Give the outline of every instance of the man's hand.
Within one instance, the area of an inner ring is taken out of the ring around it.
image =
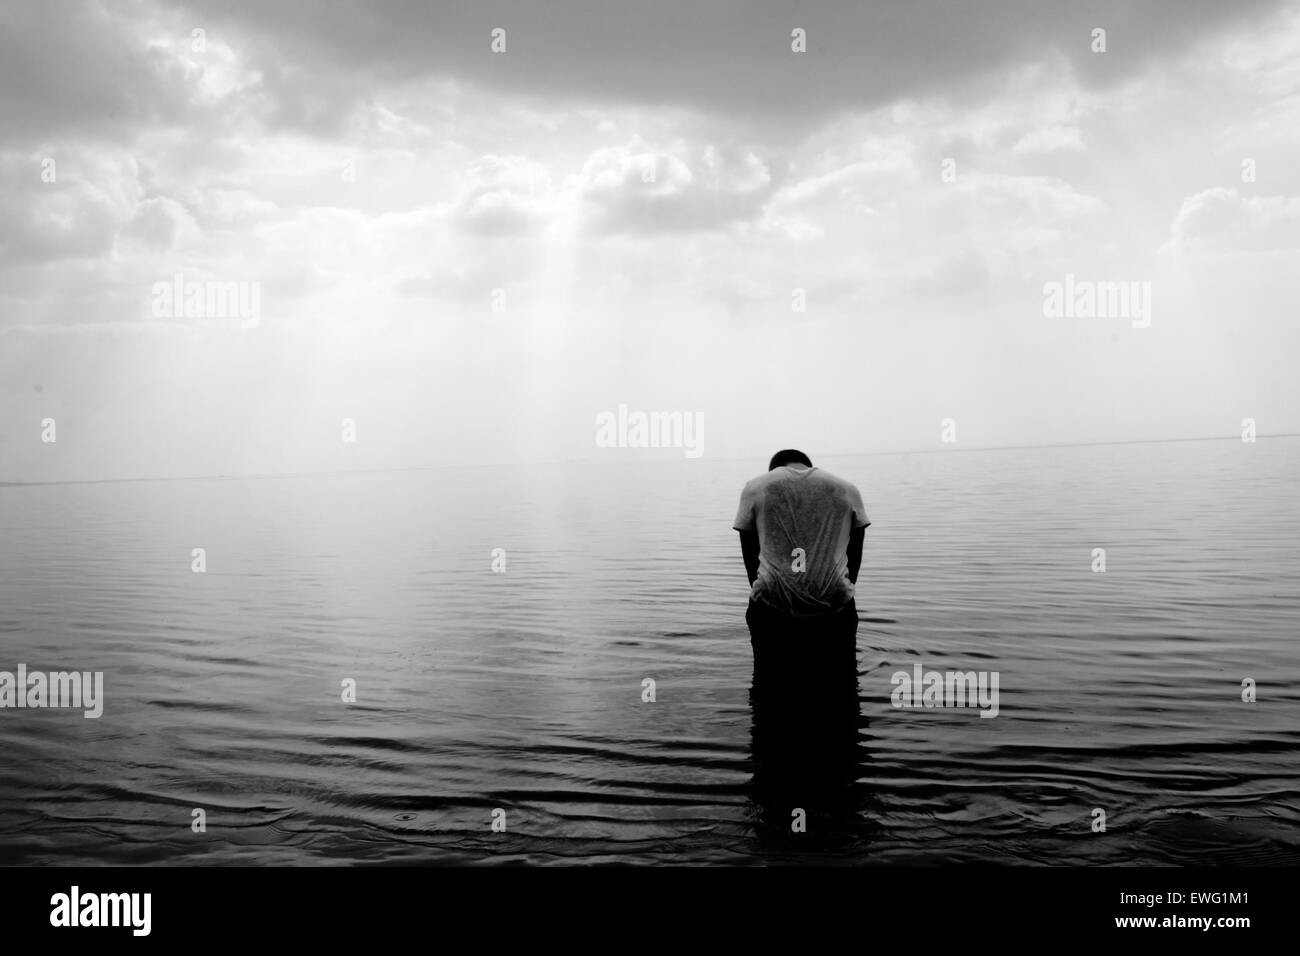
[[[743,559],[749,582],[752,587],[758,575],[760,546],[757,530],[739,531]]]

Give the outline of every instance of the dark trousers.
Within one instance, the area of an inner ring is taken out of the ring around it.
[[[858,799],[856,780],[860,772],[858,739],[860,723],[856,655],[857,611],[853,601],[837,612],[815,618],[793,618],[752,599],[746,614],[754,657],[753,683],[751,688],[753,777],[751,791],[757,828],[773,835],[789,835],[794,808],[806,810],[810,834],[818,834],[834,841],[853,831]]]
[[[843,682],[845,675],[856,678],[856,637],[858,620],[855,601],[851,600],[844,608],[829,614],[807,618],[791,616],[751,598],[746,614],[754,657],[755,679],[768,678],[784,683],[791,681],[812,682],[811,691],[824,681]]]

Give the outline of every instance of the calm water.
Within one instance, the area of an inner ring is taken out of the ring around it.
[[[765,463],[695,460],[246,480],[207,480],[0,488],[0,669],[103,670],[108,701],[99,721],[65,710],[0,710],[0,863],[807,862],[1300,863],[1300,503],[1300,439],[1262,439],[1254,445],[1233,441],[852,457],[817,462],[860,485],[872,517],[859,587],[859,699],[850,726],[808,736],[811,764],[769,764],[762,720],[755,740],[743,570],[732,522],[740,485]],[[891,674],[920,661],[926,668],[999,671],[1000,716],[982,720],[975,710],[901,710],[890,706]],[[808,833],[790,833],[791,805],[808,813]],[[342,679],[356,679],[358,703],[340,701]],[[191,572],[192,548],[206,548],[207,573]],[[207,833],[191,832],[191,809],[207,811]],[[1258,682],[1258,703],[1241,702],[1245,677]],[[492,549],[506,549],[506,573],[491,572]],[[1106,548],[1107,572],[1091,572],[1095,547]],[[1093,807],[1106,811],[1107,832],[1092,832]],[[493,809],[506,810],[506,833],[491,831]],[[656,701],[642,702],[642,679],[656,681]]]

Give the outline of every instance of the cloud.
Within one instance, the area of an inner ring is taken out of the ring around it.
[[[1016,0],[990,5],[914,0],[905,16],[889,16],[877,5],[811,0],[794,7],[780,0],[738,0],[702,5],[691,0],[664,0],[606,11],[581,0],[540,4],[495,0],[456,8],[405,2],[346,5],[323,10],[306,0],[267,3],[197,0],[197,16],[230,21],[242,34],[280,37],[275,50],[308,67],[304,82],[325,65],[336,75],[373,70],[376,63],[397,76],[448,73],[476,85],[520,95],[686,107],[733,118],[781,118],[786,124],[816,124],[844,110],[867,109],[909,95],[962,89],[964,79],[997,74],[1000,67],[1060,51],[1072,69],[1094,86],[1109,86],[1229,22],[1250,18],[1279,5],[1275,0],[1246,0],[1229,6],[1210,0],[1150,0],[1142,4],[1105,0],[1086,4]],[[1109,28],[1109,52],[1095,55],[1089,45],[1091,30],[1100,24]],[[489,31],[498,27],[507,30],[507,53],[488,52]],[[808,53],[791,52],[791,29],[807,30]]]
[[[1037,154],[1048,153],[1064,150],[1080,150],[1084,147],[1081,130],[1077,127],[1059,125],[1028,131],[1011,147],[1014,154]]]
[[[133,183],[129,170],[106,171],[107,163],[99,162],[100,171],[115,184],[113,189],[96,185],[97,174],[88,173],[80,158],[60,149],[53,157],[7,153],[0,156],[0,171],[8,187],[0,192],[0,221],[5,222],[0,234],[0,270],[36,263],[101,256],[109,252],[121,224],[129,217],[134,205],[118,177],[124,174],[128,184]],[[43,161],[52,158],[53,181],[43,181]]]
[[[668,0],[605,9],[582,0],[538,4],[503,0],[457,5],[400,0],[322,6],[312,0],[193,0],[182,8],[135,0],[103,5],[51,0],[37,4],[9,3],[0,12],[0,126],[7,141],[38,139],[73,129],[126,142],[144,125],[206,118],[214,129],[231,116],[253,115],[272,128],[295,128],[321,137],[339,133],[356,110],[369,104],[377,90],[433,77],[540,102],[679,107],[782,137],[848,112],[867,110],[904,98],[937,94],[978,102],[983,84],[1012,64],[1059,59],[1090,88],[1108,88],[1231,24],[1260,19],[1280,7],[1283,0],[1147,0],[1099,0],[1090,4],[1013,0],[991,5],[915,0],[902,17],[875,5],[813,0],[794,6],[780,0],[728,0],[703,6],[693,0]],[[1108,28],[1109,52],[1098,56],[1089,49],[1090,30],[1099,24]],[[507,30],[507,53],[489,52],[490,30]],[[807,30],[808,52],[791,52],[791,29]],[[205,30],[206,49],[192,49],[192,30]]]
[[[153,252],[171,250],[183,236],[191,241],[199,236],[199,230],[194,218],[182,204],[168,197],[160,196],[146,199],[137,206],[134,214],[122,229],[120,234],[123,238],[136,241]]]
[[[654,234],[702,231],[757,217],[773,188],[773,179],[766,163],[752,152],[711,146],[668,152],[650,150],[638,139],[623,147],[597,149],[589,158],[577,177],[576,186],[585,228],[596,233]]]
[[[488,155],[472,163],[465,173],[461,190],[449,213],[449,221],[459,230],[473,235],[490,237],[529,234],[538,231],[550,220],[556,206],[549,173],[545,166],[521,156],[504,156]]]
[[[62,368],[63,387],[81,383],[84,402],[131,421],[140,410],[135,375],[179,383],[197,369],[230,399],[210,432],[181,426],[213,461],[223,455],[226,422],[272,407],[255,390],[265,378],[296,402],[361,389],[357,366],[443,421],[428,388],[464,395],[493,374],[518,382],[529,410],[564,402],[558,382],[584,382],[605,369],[615,386],[661,395],[675,368],[667,349],[689,353],[699,393],[725,407],[729,369],[760,376],[775,349],[823,377],[827,361],[846,371],[846,408],[898,394],[1020,392],[994,411],[1010,422],[1028,394],[1113,359],[1062,346],[1062,327],[1016,326],[1045,274],[1158,275],[1162,302],[1185,302],[1189,320],[1152,336],[1214,328],[1204,286],[1248,299],[1263,347],[1242,360],[1251,389],[1259,379],[1256,354],[1294,354],[1287,270],[1265,255],[1187,259],[1155,274],[1156,249],[1173,235],[1184,248],[1295,247],[1296,145],[1300,17],[1271,17],[1275,2],[1048,2],[856,4],[820,0],[650,4],[378,2],[328,5],[292,0],[10,4],[0,12],[0,327],[141,326],[134,367],[87,347]],[[150,284],[175,276],[261,282],[264,320],[254,334],[174,323],[159,333],[149,314]],[[1007,349],[997,383],[970,359],[971,349]],[[493,442],[494,420],[467,410],[463,427]],[[31,366],[6,335],[3,363],[26,376]],[[1108,28],[1109,53],[1092,55],[1087,42],[1093,25]],[[54,335],[34,338],[28,355],[55,361]],[[508,53],[494,56],[486,43],[493,26],[508,29]],[[1239,184],[1240,161],[1258,160],[1259,185]],[[808,29],[808,54],[789,52],[792,26]],[[58,159],[58,183],[40,182],[42,156]],[[863,377],[853,365],[861,354],[888,356]],[[492,289],[508,290],[508,315],[491,313]],[[1143,395],[1150,366],[1141,362],[1128,385]],[[502,354],[514,354],[520,375],[503,374]],[[207,31],[203,50],[191,47],[193,29]],[[1291,396],[1279,366],[1275,395]],[[1042,357],[1014,358],[1051,340]]]
[[[202,55],[192,51],[191,19],[181,11],[138,0],[125,0],[110,5],[59,0],[35,4],[7,2],[0,10],[0,143],[44,141],[70,134],[113,142],[130,142],[140,130],[158,125],[212,122],[216,117],[246,108],[249,90],[258,81],[233,49],[214,40]]]
[[[914,180],[918,170],[910,155],[911,150],[909,145],[897,149],[888,155],[866,160],[854,161],[826,172],[813,174],[785,186],[774,199],[773,206],[781,210],[797,210],[805,212],[829,208],[843,208],[846,204],[858,206],[858,211],[871,211],[862,203],[872,201],[874,195],[895,189],[900,181]]]
[[[557,182],[552,179],[552,167],[519,155],[486,155],[469,164],[462,173],[456,198],[444,206],[443,217],[455,232],[480,238],[577,235],[650,235],[707,231],[758,218],[775,185],[767,164],[751,151],[707,145],[679,145],[671,150],[655,150],[636,137],[625,146],[597,148],[581,160],[581,166]]]
[[[1215,187],[1188,197],[1184,200],[1171,226],[1171,246],[1185,248],[1244,251],[1300,250],[1300,196],[1243,196],[1235,188]]]
[[[1042,175],[1018,175],[979,172],[959,175],[950,195],[966,200],[973,200],[983,215],[994,219],[999,226],[1029,217],[1039,224],[1067,229],[1081,219],[1105,211],[1105,203],[1097,197],[1085,193],[1058,177]]]

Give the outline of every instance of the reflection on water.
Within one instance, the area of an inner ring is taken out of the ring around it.
[[[1299,440],[1266,438],[1253,445],[1232,441],[858,457],[816,462],[860,485],[872,516],[858,589],[857,663],[810,695],[756,673],[744,618],[747,586],[732,522],[740,487],[767,463],[694,460],[297,477],[0,488],[0,669],[103,670],[105,715],[0,709],[0,863],[812,862],[1300,863],[1300,592]],[[890,676],[914,666],[1000,672],[1000,711],[894,709]],[[191,571],[193,548],[206,549],[207,573]],[[342,703],[342,680],[356,680],[357,703]],[[1241,701],[1244,678],[1257,681],[1258,702]],[[206,810],[207,833],[190,830],[193,809]],[[492,810],[506,810],[507,832],[492,832]],[[1107,832],[1092,832],[1093,809],[1106,810]],[[1093,573],[1094,549],[1106,548],[1107,571]],[[495,548],[509,556],[505,573],[491,571]],[[794,809],[806,811],[806,833],[791,830]]]

